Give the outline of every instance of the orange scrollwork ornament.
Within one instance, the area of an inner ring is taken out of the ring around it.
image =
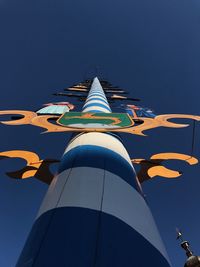
[[[158,176],[166,178],[175,178],[180,177],[182,173],[178,171],[172,170],[162,165],[163,162],[167,160],[180,160],[185,162],[191,165],[197,164],[199,162],[198,161],[195,157],[184,154],[176,153],[159,153],[161,154],[156,154],[152,156],[151,156],[150,160],[140,159],[132,159],[132,163],[134,164],[138,164],[141,166],[140,170],[137,175],[140,182],[141,183],[147,180],[149,180],[155,177],[156,176]]]
[[[27,165],[23,168],[17,171],[11,172],[7,172],[7,175],[12,178],[19,179],[26,179],[32,177],[34,177],[40,180],[45,183],[50,184],[54,176],[51,172],[50,173],[49,166],[50,164],[60,162],[57,160],[53,159],[49,159],[41,160],[37,154],[33,152],[21,150],[10,150],[12,151],[8,151],[0,152],[0,159],[11,158],[20,158],[25,160]]]

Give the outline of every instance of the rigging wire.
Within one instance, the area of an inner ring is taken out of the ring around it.
[[[191,157],[193,157],[195,146],[195,142],[196,128],[196,122],[194,119],[193,122],[192,136],[191,151]]]
[[[193,158],[194,154],[195,147],[195,143],[196,129],[196,120],[193,120],[192,135],[191,143],[191,147],[190,156],[185,160],[187,161],[192,158]],[[179,172],[182,174],[183,174],[183,172]]]
[[[192,158],[193,158],[194,154],[195,147],[195,143],[196,129],[196,122],[197,121],[193,120],[192,135],[191,144],[191,148],[190,155],[188,159],[186,159],[186,161]]]

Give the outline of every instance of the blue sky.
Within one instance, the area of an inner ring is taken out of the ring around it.
[[[94,66],[99,66],[101,75],[113,83],[129,90],[134,97],[138,97],[142,99],[141,105],[151,107],[157,114],[174,113],[182,113],[199,115],[200,81],[200,2],[196,0],[118,0],[86,1],[70,0],[66,1],[40,0],[29,1],[23,0],[2,0],[0,4],[0,23],[1,27],[0,42],[0,74],[1,110],[12,109],[37,110],[45,102],[61,100],[51,95],[66,86],[84,79]],[[185,236],[189,239],[196,254],[200,254],[199,225],[200,221],[199,210],[199,180],[200,166],[187,166],[179,162],[174,166],[182,171],[184,176],[175,180],[165,180],[158,177],[142,186],[174,267],[183,265],[185,258],[184,254],[179,248],[175,238],[175,227],[179,226],[185,232]],[[22,160],[1,160],[0,202],[0,266],[7,267],[14,266],[29,232],[43,197],[48,187],[35,179],[28,179],[24,181],[18,181],[8,178],[4,172],[21,168]],[[37,152],[42,157],[60,158],[70,136],[62,133],[44,135],[40,135],[41,130],[32,126],[1,126],[1,150],[23,149]],[[191,149],[192,127],[180,129],[157,129],[149,131],[149,137],[124,136],[124,141],[132,158],[147,158],[155,153],[168,152],[190,153]],[[200,143],[198,139],[200,128],[197,124],[194,156],[200,158],[199,151]]]

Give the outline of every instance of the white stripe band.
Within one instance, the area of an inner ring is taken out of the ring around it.
[[[89,96],[86,101],[87,102],[93,99],[94,98],[98,98],[100,101],[102,98],[102,102],[103,100],[105,104],[105,101],[108,105],[108,103],[104,97],[100,96]]]
[[[99,93],[94,91],[95,92],[90,92],[87,98],[87,99],[94,96],[97,97],[101,97],[105,100],[107,100],[104,94]]]
[[[94,105],[94,106],[86,108],[81,112],[85,112],[94,111],[95,112],[96,111],[100,111],[106,113],[110,113],[110,111],[101,107],[97,106]]]
[[[118,176],[103,169],[92,168],[88,167],[77,167],[70,170],[63,171],[54,181],[51,185],[42,205],[39,212],[38,217],[45,212],[54,208],[65,207],[77,207],[86,208],[99,211],[101,208],[102,195],[103,197],[102,211],[119,219],[130,226],[139,233],[154,246],[167,258],[166,252],[159,235],[152,216],[143,197],[131,186],[119,177]]]
[[[90,133],[86,133],[76,137],[67,147],[63,154],[65,154],[71,150],[72,149],[78,146],[89,145],[97,146],[101,147],[106,148],[116,153],[125,159],[129,164],[133,169],[133,167],[130,158],[126,150],[120,141],[116,138],[111,135],[102,133],[92,132]]]
[[[93,99],[89,100],[85,103],[83,107],[84,107],[89,104],[91,104],[95,103],[93,104],[98,103],[108,107],[110,109],[109,105],[107,104],[103,101],[100,100],[102,99],[96,100],[91,100]]]

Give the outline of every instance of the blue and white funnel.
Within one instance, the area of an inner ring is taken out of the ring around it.
[[[58,172],[51,184],[42,204],[28,239],[16,267],[145,267],[149,266],[158,267],[169,267],[170,264],[164,247],[150,211],[139,189],[137,178],[128,153],[119,139],[110,134],[91,132],[77,135],[68,145],[61,160]],[[111,112],[110,108],[102,88],[97,78],[95,78],[82,112]]]
[[[99,112],[110,113],[111,111],[110,107],[107,100],[101,85],[98,79],[99,78],[94,78],[92,85],[85,103],[83,107],[83,112],[92,112],[94,113]]]

